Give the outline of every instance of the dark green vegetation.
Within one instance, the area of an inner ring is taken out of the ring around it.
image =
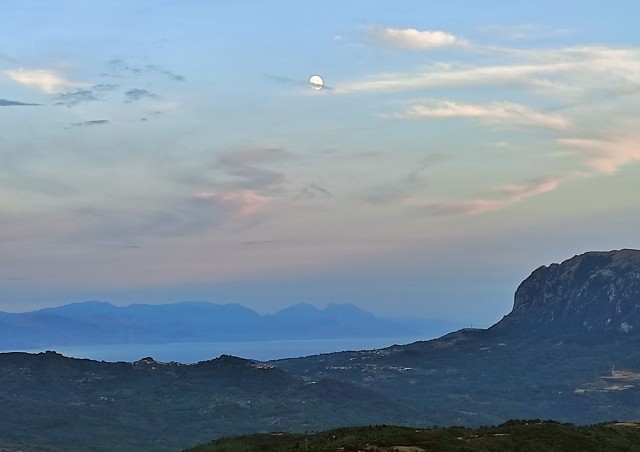
[[[616,335],[549,337],[533,336],[526,338],[494,333],[486,330],[471,330],[451,334],[437,340],[364,352],[347,352],[275,362],[277,366],[312,381],[329,378],[348,382],[382,395],[418,413],[411,425],[419,426],[440,425],[493,425],[515,418],[551,418],[559,421],[583,424],[605,422],[613,419],[640,420],[640,336]],[[398,423],[388,417],[381,423]]]
[[[175,363],[159,363],[147,358],[134,363],[109,363],[67,358],[52,352],[34,355],[22,353],[0,354],[0,449],[8,447],[49,450],[177,450],[222,436],[249,432],[291,429],[296,431],[377,422],[382,412],[401,422],[409,422],[415,413],[405,412],[403,406],[377,393],[342,382],[326,379],[314,385],[274,367],[228,356],[192,365],[182,365]]]
[[[484,427],[476,429],[453,427],[441,429],[419,429],[404,427],[382,426],[343,428],[312,434],[294,434],[284,433],[256,434],[230,438],[224,438],[190,449],[189,452],[209,452],[264,451],[277,452],[311,450],[316,451],[389,451],[408,452],[431,451],[539,451],[543,452],[562,451],[640,451],[640,425],[628,423],[614,423],[580,427],[569,424],[561,424],[550,421],[527,421],[511,421],[496,427]]]

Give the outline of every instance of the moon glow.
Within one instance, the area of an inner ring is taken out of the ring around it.
[[[323,88],[324,82],[322,78],[318,75],[313,75],[309,78],[309,82],[311,86],[314,90],[319,90]]]

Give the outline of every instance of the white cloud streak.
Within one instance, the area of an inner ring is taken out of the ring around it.
[[[513,49],[491,49],[497,54],[503,54],[517,60],[512,63],[479,66],[469,66],[450,64],[438,64],[414,73],[388,73],[374,75],[338,86],[334,89],[337,94],[365,92],[386,92],[415,90],[446,87],[496,85],[528,86],[554,95],[573,96],[597,90],[608,89],[619,90],[621,84],[640,84],[640,50],[591,46],[546,51],[525,51]]]
[[[495,102],[485,105],[479,105],[460,103],[444,100],[425,100],[411,106],[403,113],[397,116],[404,118],[417,119],[432,119],[461,117],[487,119],[505,123],[542,126],[554,129],[566,129],[570,123],[567,119],[557,115],[539,112],[523,105],[509,102]]]
[[[441,31],[421,31],[411,28],[404,29],[384,28],[375,28],[372,33],[375,39],[381,42],[392,46],[414,50],[420,50],[451,46],[463,46],[468,45],[467,41],[459,38],[452,34]]]
[[[499,38],[513,40],[526,40],[559,37],[565,37],[571,34],[573,30],[566,28],[553,28],[527,23],[510,25],[498,24],[488,25],[480,28],[480,31]]]

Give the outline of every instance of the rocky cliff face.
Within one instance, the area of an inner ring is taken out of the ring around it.
[[[559,264],[541,267],[534,271],[516,290],[513,311],[490,329],[494,331],[518,330],[522,333],[559,332],[573,333],[582,332],[601,332],[640,333],[640,250],[623,249],[618,251],[602,252],[590,252],[576,256]]]

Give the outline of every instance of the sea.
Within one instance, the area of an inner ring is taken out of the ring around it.
[[[18,350],[11,350],[35,353],[51,350],[68,357],[90,359],[99,361],[116,362],[132,362],[146,357],[150,357],[159,362],[178,362],[187,364],[214,359],[224,354],[259,361],[266,361],[307,356],[344,351],[357,351],[383,348],[393,345],[403,345],[422,340],[432,339],[423,337],[395,337],[344,339],[288,340],[241,342],[172,343],[160,344],[115,344],[103,345],[59,346],[40,349]]]

